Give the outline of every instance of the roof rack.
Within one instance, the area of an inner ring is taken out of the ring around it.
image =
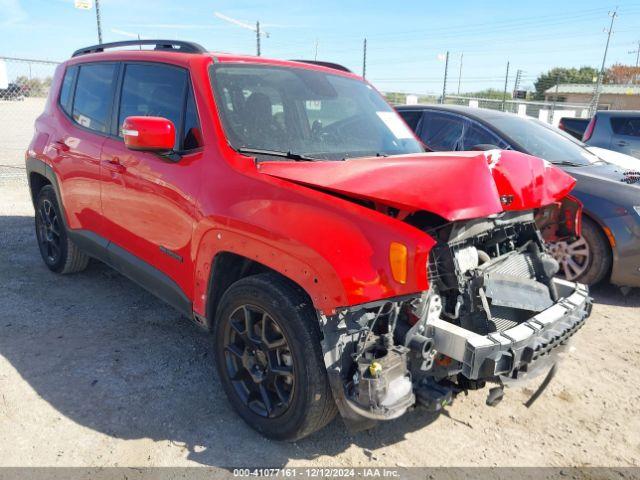
[[[204,47],[194,42],[171,40],[145,40],[136,40],[105,43],[82,48],[75,51],[71,57],[74,57],[86,54],[103,52],[106,49],[131,46],[156,45],[154,50],[165,50],[183,53],[206,53],[207,51]]]
[[[323,61],[309,60],[295,59],[291,61],[304,63],[321,66],[350,73],[353,73],[349,69],[342,65],[336,63]]]

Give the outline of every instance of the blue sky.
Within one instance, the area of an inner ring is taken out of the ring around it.
[[[208,0],[100,0],[104,41],[127,40],[132,33],[148,38],[173,38],[197,41],[209,49],[254,54],[255,34],[217,18],[214,11],[251,24],[259,19],[270,36],[262,41],[263,56],[280,58],[314,58],[317,41],[318,59],[342,63],[358,73],[362,71],[362,43],[365,36],[368,42],[367,76],[380,90],[425,93],[441,93],[444,64],[437,56],[450,50],[448,93],[457,91],[460,57],[464,52],[461,88],[463,92],[490,87],[503,89],[506,63],[511,63],[510,89],[517,69],[523,69],[524,85],[531,85],[538,74],[555,66],[600,66],[606,38],[603,30],[609,22],[608,12],[619,6],[607,64],[619,62],[635,64],[635,55],[627,52],[637,49],[640,38],[640,1],[581,0],[577,1],[430,1],[326,0],[322,1]],[[97,43],[95,10],[75,10],[72,0],[0,0],[0,55],[63,60],[76,48]]]

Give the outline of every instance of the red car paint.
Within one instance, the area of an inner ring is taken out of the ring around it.
[[[522,155],[506,151],[493,166],[479,153],[423,155],[316,163],[257,162],[233,150],[226,140],[211,89],[208,68],[213,62],[258,63],[325,71],[358,79],[352,74],[300,63],[224,54],[191,54],[156,51],[121,51],[81,55],[58,66],[45,110],[36,123],[36,132],[26,156],[44,161],[58,183],[68,228],[92,231],[159,270],[176,283],[192,303],[194,314],[206,315],[212,265],[217,253],[231,252],[262,263],[296,282],[310,294],[316,308],[327,315],[341,307],[423,291],[428,287],[426,262],[434,240],[418,229],[378,211],[326,192],[333,191],[354,197],[370,199],[405,210],[429,210],[451,220],[493,214],[505,209],[530,209],[562,197],[572,187],[572,180],[561,171],[531,157],[521,165]],[[189,71],[201,126],[203,147],[173,162],[153,153],[132,151],[118,138],[89,131],[74,124],[58,105],[58,94],[65,69],[81,62],[155,61],[182,67]],[[389,260],[389,244],[396,241],[408,247],[408,279],[404,285],[393,280]],[[504,207],[501,203],[501,195],[513,195],[513,202]],[[171,256],[162,253],[162,248],[171,252]]]

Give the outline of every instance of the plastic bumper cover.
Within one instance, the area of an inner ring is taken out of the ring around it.
[[[582,325],[591,312],[592,302],[588,294],[588,288],[584,285],[558,279],[554,279],[561,300],[550,307],[516,326],[501,332],[479,335],[443,320],[437,320],[431,323],[435,331],[435,348],[438,352],[448,356],[462,363],[462,374],[470,380],[487,379],[498,376],[508,376],[515,379],[520,372],[524,373],[553,356]]]

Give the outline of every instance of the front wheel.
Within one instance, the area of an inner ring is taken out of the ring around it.
[[[280,440],[297,440],[322,428],[335,416],[336,407],[332,397],[321,353],[320,334],[314,310],[307,297],[297,286],[274,274],[267,273],[241,279],[230,287],[221,300],[214,326],[217,367],[225,391],[233,407],[250,426],[268,437]]]
[[[549,245],[549,250],[552,255],[560,264],[560,275],[567,280],[576,281],[590,285],[594,285],[603,280],[610,270],[612,261],[609,243],[597,224],[588,218],[583,217],[582,224],[582,237],[570,242],[564,241],[555,242]]]

